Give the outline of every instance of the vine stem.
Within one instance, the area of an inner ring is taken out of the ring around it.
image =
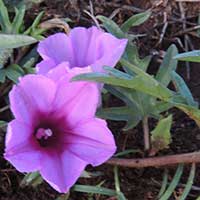
[[[150,149],[150,138],[149,129],[148,122],[148,118],[146,115],[143,119],[142,123],[143,125],[144,140],[144,150],[147,151]]]
[[[128,159],[112,158],[105,163],[107,164],[117,166],[133,168],[137,168],[154,167],[160,167],[168,165],[173,165],[183,163],[196,163],[200,162],[200,152],[191,152],[193,153],[188,153],[175,155],[171,155],[158,157],[154,157],[137,159]]]

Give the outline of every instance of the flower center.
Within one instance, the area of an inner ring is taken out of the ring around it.
[[[52,130],[50,129],[39,128],[36,133],[35,135],[40,145],[40,146],[45,147],[48,145],[48,141],[50,137],[51,138],[53,134]]]

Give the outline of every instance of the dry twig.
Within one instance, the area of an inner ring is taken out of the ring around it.
[[[200,162],[200,152],[191,152],[193,153],[188,153],[176,155],[172,155],[159,157],[155,157],[136,159],[127,159],[113,158],[107,161],[106,164],[117,166],[127,167],[132,168],[136,168],[155,167],[159,167],[169,165],[173,165],[181,163],[196,163]]]
[[[167,26],[168,28],[167,14],[165,11],[163,17],[164,17],[163,22],[164,25],[161,32],[159,40],[156,45],[157,46],[161,43],[163,39],[166,32]]]
[[[187,29],[186,28],[186,24],[185,21],[186,23],[185,14],[185,10],[183,6],[182,2],[179,2],[179,6],[181,14],[181,19],[183,22],[183,30]],[[189,50],[188,47],[189,49],[188,44],[189,37],[186,33],[184,36],[184,41],[185,51],[187,52]],[[186,62],[186,69],[187,79],[190,80],[190,66],[189,62]]]
[[[200,29],[200,25],[196,25],[196,26],[191,27],[184,30],[180,31],[173,35],[173,37],[179,36],[185,34],[189,33],[196,30]]]

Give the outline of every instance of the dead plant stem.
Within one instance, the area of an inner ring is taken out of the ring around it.
[[[128,159],[112,158],[105,163],[107,164],[117,166],[133,168],[137,168],[154,167],[159,167],[171,165],[174,165],[182,163],[196,163],[200,162],[200,151],[197,152],[187,153],[184,154],[172,155],[158,157],[154,157],[135,159]]]

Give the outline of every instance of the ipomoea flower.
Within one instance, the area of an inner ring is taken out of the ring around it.
[[[47,76],[39,75],[28,75],[20,79],[18,85],[14,86],[11,91],[9,96],[12,111],[15,117],[15,119],[9,123],[6,136],[6,145],[4,157],[21,172],[28,172],[39,171],[43,178],[55,189],[60,192],[67,192],[76,181],[88,163],[94,166],[100,165],[112,156],[116,149],[115,143],[111,132],[108,128],[105,121],[95,117],[95,114],[99,99],[99,92],[96,84],[89,82],[70,82],[71,77],[82,72],[88,71],[88,68],[82,69],[75,68],[70,71],[65,64],[61,64],[56,68],[50,71]],[[60,75],[65,72],[65,76]]]
[[[103,71],[103,66],[107,66],[114,67],[122,55],[125,49],[127,43],[127,39],[118,39],[112,35],[103,31],[94,26],[89,28],[79,27],[75,28],[70,31],[69,35],[62,33],[58,33],[48,37],[44,40],[39,43],[38,51],[43,59],[37,66],[37,72],[40,74],[45,74],[51,69],[63,62],[68,62],[70,68],[77,67],[84,67],[91,66],[92,70],[99,72]]]

